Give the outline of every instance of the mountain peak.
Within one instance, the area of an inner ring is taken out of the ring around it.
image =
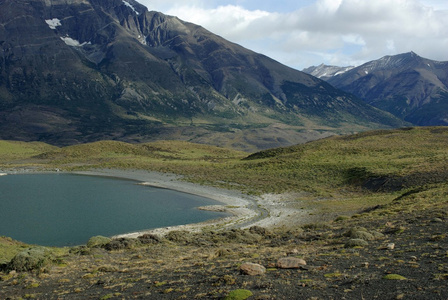
[[[353,66],[340,67],[322,64],[321,63],[318,67],[314,66],[301,70],[304,72],[311,75],[324,80],[327,80],[332,77],[335,76],[342,74],[354,68]]]
[[[393,114],[409,122],[419,125],[448,125],[448,117],[446,105],[448,98],[448,62],[441,62],[423,58],[412,51],[405,53],[383,57],[377,60],[371,61],[359,66],[340,76],[333,77],[328,79],[329,83],[348,92],[352,93],[363,99],[368,103]]]
[[[197,25],[147,9],[134,0],[31,0],[27,1],[5,0],[0,2],[0,58],[0,139],[41,140],[60,145],[104,139],[116,139],[128,141],[144,141],[179,137],[192,141],[225,145],[240,145],[242,141],[252,140],[250,150],[287,145],[303,140],[303,128],[318,131],[324,126],[338,132],[340,128],[358,129],[399,126],[403,123],[382,112],[312,76],[285,66],[269,58],[230,42]],[[223,140],[224,135],[230,139],[235,132],[241,133],[232,143]]]

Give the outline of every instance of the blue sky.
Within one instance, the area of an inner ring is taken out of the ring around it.
[[[252,50],[269,56],[283,63],[299,70],[312,65],[326,64],[343,66],[358,65],[368,61],[380,58],[385,55],[391,55],[413,51],[421,56],[435,60],[448,61],[448,0],[278,0],[274,1],[262,0],[137,0],[152,10],[160,11],[169,15],[174,15],[183,20],[201,25],[212,32]]]

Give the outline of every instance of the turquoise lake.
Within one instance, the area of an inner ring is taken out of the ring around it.
[[[48,246],[67,246],[85,244],[90,237],[97,235],[109,236],[148,229],[200,222],[227,215],[222,213],[198,210],[199,206],[218,204],[215,200],[170,190],[138,185],[136,181],[104,177],[67,174],[21,174],[15,175],[0,176],[0,235],[9,237],[27,243]]]

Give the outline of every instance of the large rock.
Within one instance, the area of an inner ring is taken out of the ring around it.
[[[284,258],[280,258],[277,262],[277,267],[283,269],[297,269],[302,267],[302,266],[306,265],[306,261],[302,259],[293,257],[282,257]]]
[[[259,264],[251,263],[243,263],[240,267],[240,271],[242,274],[255,276],[256,275],[262,275],[266,272],[266,268],[263,266]]]

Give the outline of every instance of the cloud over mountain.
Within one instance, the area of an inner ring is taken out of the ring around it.
[[[212,31],[256,51],[261,52],[291,66],[301,69],[308,66],[323,63],[337,65],[357,65],[384,55],[396,54],[412,50],[437,60],[447,60],[446,50],[448,46],[448,11],[447,4],[441,1],[391,0],[366,1],[362,0],[324,0],[308,1],[307,7],[297,4],[288,11],[252,9],[245,8],[250,1],[221,1],[219,5],[207,4],[202,1],[171,1],[160,6],[161,1],[153,1],[141,0],[151,9],[169,8],[165,13],[175,15],[184,20],[199,24]],[[289,1],[281,1],[277,5],[282,7],[282,2],[291,5]]]

